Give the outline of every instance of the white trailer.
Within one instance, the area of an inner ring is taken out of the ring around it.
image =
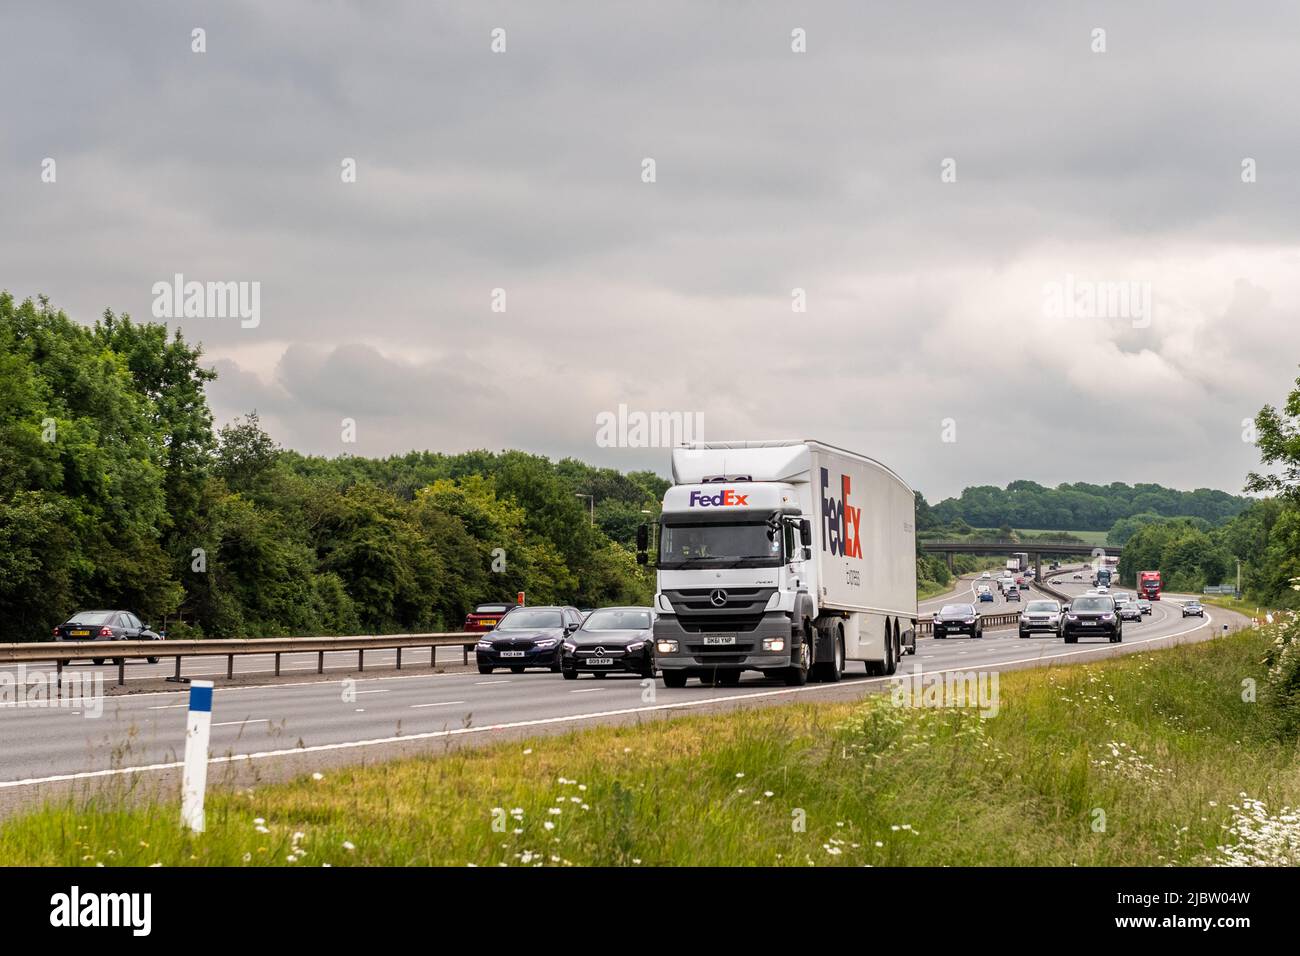
[[[673,450],[673,486],[666,492],[660,521],[655,630],[657,664],[668,686],[682,686],[693,675],[707,682],[736,683],[744,670],[760,670],[800,685],[809,678],[838,681],[848,660],[864,661],[868,674],[893,674],[901,653],[915,653],[916,597],[915,497],[899,475],[875,460],[818,442],[811,441],[697,442]]]

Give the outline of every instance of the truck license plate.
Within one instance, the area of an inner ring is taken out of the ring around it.
[[[705,634],[703,637],[703,642],[705,646],[733,646],[736,642],[736,634]]]

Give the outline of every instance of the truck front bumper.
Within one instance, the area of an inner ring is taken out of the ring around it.
[[[655,654],[656,664],[661,670],[685,670],[693,672],[705,670],[775,670],[789,667],[792,663],[792,627],[789,615],[781,612],[771,612],[764,615],[756,627],[746,631],[700,630],[684,628],[676,615],[659,616],[654,623]],[[706,637],[733,638],[734,643],[726,644],[705,643]]]

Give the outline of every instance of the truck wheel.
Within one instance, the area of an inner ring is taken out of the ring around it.
[[[739,685],[742,671],[738,670],[717,671],[716,680],[718,685],[726,687],[734,687]]]
[[[685,671],[673,669],[675,670],[663,670],[661,673],[665,686],[669,688],[684,688],[688,679]]]
[[[804,641],[801,645],[800,656],[797,663],[785,669],[783,675],[784,681],[787,686],[804,686],[808,681],[810,668],[808,658],[809,638],[805,629]]]
[[[832,643],[833,648],[830,660],[815,665],[815,679],[824,682],[840,682],[843,673],[845,653],[841,628],[837,627]]]
[[[93,664],[98,665],[103,665],[105,658],[93,658]]]

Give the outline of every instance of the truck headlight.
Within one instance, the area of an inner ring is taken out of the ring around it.
[[[783,651],[785,647],[785,639],[781,637],[776,637],[772,638],[763,638],[762,645],[764,651],[777,652]]]
[[[672,654],[678,652],[678,641],[665,639],[657,641],[656,648],[657,652],[663,654]]]

